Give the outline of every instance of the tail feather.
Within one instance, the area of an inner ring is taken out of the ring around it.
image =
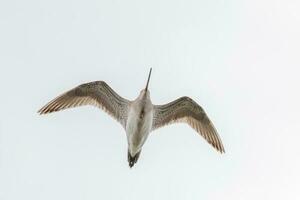
[[[128,152],[128,159],[129,167],[132,168],[137,161],[140,155],[141,151],[140,151],[136,154],[133,156],[132,157],[129,151]]]

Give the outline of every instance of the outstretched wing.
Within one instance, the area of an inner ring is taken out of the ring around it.
[[[187,97],[183,97],[164,105],[154,105],[154,117],[153,121],[152,130],[156,129],[171,123],[180,122],[184,122],[191,126],[195,130],[205,138],[207,142],[211,144],[217,150],[222,153],[225,153],[225,151],[220,138],[215,128],[202,108],[195,102],[191,98]]]
[[[100,108],[109,114],[119,122],[125,127],[126,126],[127,114],[128,108],[130,104],[130,101],[121,97],[115,92],[103,81],[96,81],[94,82],[86,83],[78,86],[71,90],[70,90],[54,99],[47,104],[37,112],[41,114],[45,114],[58,111],[69,108],[86,105],[91,105],[96,106]]]

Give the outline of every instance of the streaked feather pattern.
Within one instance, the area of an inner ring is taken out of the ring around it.
[[[154,105],[154,116],[153,120],[152,131],[156,129],[171,123],[179,122],[183,122],[189,125],[201,135],[205,138],[207,142],[211,144],[215,149],[222,153],[225,153],[225,151],[220,138],[214,126],[203,109],[194,101],[188,97],[182,97],[178,99],[167,104],[161,105]]]
[[[129,100],[125,99],[120,96],[115,92],[103,81],[96,81],[94,82],[86,83],[78,86],[73,89],[66,92],[51,101],[43,107],[38,111],[41,114],[45,114],[58,111],[69,108],[86,105],[91,105],[96,106],[100,108],[109,114],[124,126],[125,129],[126,123],[128,110],[131,102]]]

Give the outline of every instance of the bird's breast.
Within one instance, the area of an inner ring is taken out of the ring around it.
[[[142,146],[146,140],[150,132],[152,125],[153,116],[153,112],[152,110],[147,112],[143,109],[139,110],[135,109],[130,109],[127,120],[126,127],[126,131],[129,148],[132,152],[133,154],[139,151]]]

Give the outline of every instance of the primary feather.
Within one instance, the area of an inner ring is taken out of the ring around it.
[[[167,104],[161,105],[154,105],[154,114],[153,121],[152,130],[156,129],[171,123],[179,122],[183,122],[189,125],[201,135],[205,138],[207,142],[211,144],[215,149],[222,153],[226,152],[225,151],[220,138],[215,128],[205,112],[198,104],[188,97],[182,97],[178,99]]]
[[[103,81],[96,81],[94,82],[86,83],[78,86],[64,93],[51,101],[43,107],[38,111],[41,114],[45,114],[58,111],[69,108],[86,105],[91,105],[96,106],[100,108],[106,112],[119,122],[120,122],[125,129],[126,124],[128,108],[130,104],[130,101],[121,97],[115,92]]]

